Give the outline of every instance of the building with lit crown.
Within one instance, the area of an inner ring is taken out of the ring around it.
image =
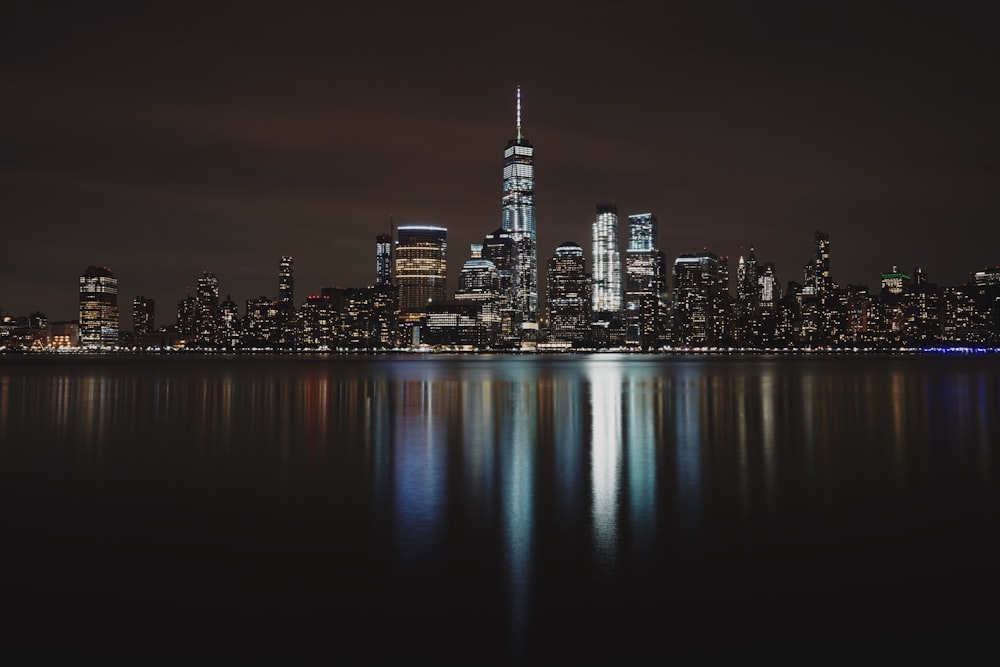
[[[504,153],[502,208],[502,229],[509,234],[515,243],[517,260],[513,283],[516,307],[522,312],[522,329],[538,331],[537,241],[536,236],[533,145],[522,136],[520,87],[516,88],[516,136],[509,141]]]
[[[621,265],[618,241],[618,227],[617,206],[613,204],[598,204],[592,230],[592,309],[596,318],[602,317],[606,314],[620,315],[623,308]]]
[[[626,253],[625,268],[625,295],[626,343],[648,349],[663,341],[666,332],[667,314],[663,298],[667,290],[667,271],[665,254],[657,248],[657,218],[651,213],[629,215],[629,240]]]

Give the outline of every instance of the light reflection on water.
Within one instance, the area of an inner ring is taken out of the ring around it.
[[[1000,376],[997,359],[739,359],[600,355],[549,357],[206,359],[138,359],[128,362],[6,363],[0,366],[0,468],[5,480],[27,480],[44,468],[82,484],[115,487],[128,477],[165,481],[156,488],[196,507],[202,494],[226,484],[225,511],[239,517],[268,503],[306,523],[301,534],[336,534],[397,579],[429,577],[454,587],[448,604],[490,605],[498,601],[486,579],[501,580],[507,641],[514,655],[532,644],[531,629],[563,581],[611,581],[655,569],[679,554],[729,549],[761,531],[782,531],[785,520],[817,525],[851,516],[860,508],[923,505],[957,491],[993,504],[998,474],[991,451],[1000,444]],[[443,562],[464,570],[466,578],[456,583],[437,567]],[[121,492],[128,502],[144,501],[142,484]],[[302,536],[330,541],[331,554],[350,551],[341,540]],[[815,538],[834,542],[844,536],[832,532]],[[4,500],[18,501],[14,484]]]

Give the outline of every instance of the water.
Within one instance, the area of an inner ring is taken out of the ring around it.
[[[998,620],[1000,533],[1000,359],[993,357],[856,357],[470,356],[447,357],[11,357],[0,359],[0,593],[12,615],[0,631],[7,643],[55,647],[200,646],[319,646],[374,658],[426,656],[476,664],[631,658],[700,640],[756,640],[930,637],[947,641],[990,633]]]

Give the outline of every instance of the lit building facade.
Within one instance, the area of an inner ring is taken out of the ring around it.
[[[79,279],[79,339],[81,347],[90,348],[112,347],[118,345],[119,333],[119,313],[117,303],[117,279],[107,267],[90,266]]]
[[[675,345],[697,347],[715,344],[719,338],[720,324],[717,303],[723,292],[723,282],[720,271],[721,261],[717,254],[707,251],[682,255],[675,260],[673,271],[672,333]]]
[[[195,324],[195,340],[200,343],[213,344],[218,343],[219,315],[219,287],[217,278],[211,273],[206,271],[198,280],[197,286]]]
[[[290,256],[282,256],[279,265],[279,270],[278,301],[280,307],[290,310],[294,309],[294,259]]]
[[[433,301],[442,301],[446,299],[447,277],[446,251],[447,247],[447,230],[441,227],[417,225],[398,227],[395,267],[400,312],[405,316],[426,313],[428,304]]]
[[[508,143],[504,153],[502,208],[502,229],[510,235],[515,244],[517,261],[513,279],[514,304],[522,312],[522,328],[537,331],[538,297],[537,264],[533,146],[522,136],[520,87],[518,87],[516,101],[516,135]]]
[[[387,286],[393,283],[392,241],[391,235],[382,233],[376,237],[376,286]]]
[[[666,260],[664,254],[657,247],[657,219],[652,213],[629,215],[629,240],[626,253],[625,272],[625,306],[626,344],[648,349],[664,339],[667,315],[663,300],[667,288],[666,279]]]
[[[618,241],[618,225],[617,206],[613,204],[597,204],[596,215],[593,225],[592,246],[592,308],[595,318],[603,317],[607,314],[620,315],[623,308],[621,265]]]
[[[585,270],[585,259],[583,249],[574,242],[565,242],[557,248],[554,255],[548,262],[547,290],[548,339],[553,342],[567,342],[577,345],[582,345],[590,341],[591,323],[591,305],[590,280]]]
[[[133,331],[136,338],[142,338],[155,330],[155,303],[154,299],[150,299],[143,296],[136,296],[133,300]]]

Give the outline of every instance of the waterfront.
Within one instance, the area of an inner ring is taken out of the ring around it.
[[[990,631],[996,623],[1000,417],[1000,359],[993,356],[685,357],[604,355],[311,357],[93,356],[0,359],[0,499],[3,509],[2,593],[19,614],[2,632],[13,643],[195,646],[314,645],[397,657],[429,653],[481,663],[604,655],[622,657],[663,649],[670,640],[889,637],[931,633],[939,639]]]

